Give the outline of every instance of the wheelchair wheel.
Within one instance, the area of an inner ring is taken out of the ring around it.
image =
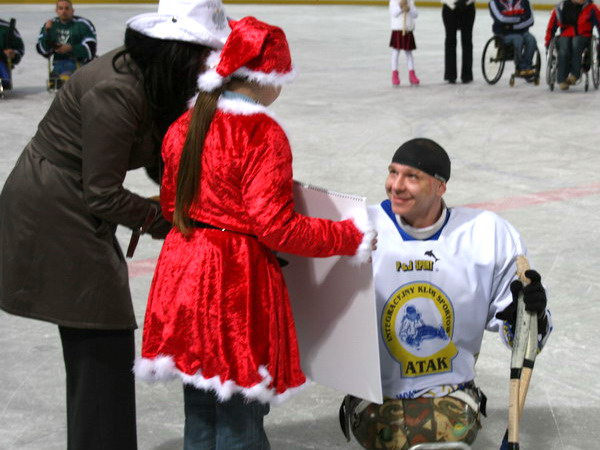
[[[495,36],[492,36],[485,45],[482,57],[481,65],[483,76],[487,83],[492,85],[497,83],[501,77],[505,66],[504,51],[504,45],[501,39]]]
[[[557,57],[556,38],[552,38],[552,39],[547,50],[546,78],[546,82],[552,92],[554,89],[554,84],[556,83],[557,61]]]
[[[536,47],[533,60],[534,60],[534,65],[535,73],[533,81],[536,86],[538,86],[540,82],[541,66],[541,55],[538,48]]]
[[[599,44],[599,40],[597,36],[592,36],[592,48],[591,67],[590,69],[592,73],[592,80],[594,88],[598,90],[600,83],[600,54],[599,56],[600,49]]]

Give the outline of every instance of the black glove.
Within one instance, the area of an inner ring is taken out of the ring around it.
[[[520,293],[523,292],[523,297],[526,311],[537,313],[538,323],[538,333],[545,335],[547,326],[546,308],[547,300],[545,290],[541,283],[541,276],[536,270],[527,270],[524,275],[531,281],[525,288],[520,280],[515,280],[511,283],[510,288],[512,294],[513,300],[510,305],[501,312],[497,313],[495,317],[501,320],[509,322],[510,326],[514,330],[516,320],[517,304],[517,300]]]

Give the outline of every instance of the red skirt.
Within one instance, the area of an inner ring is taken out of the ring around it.
[[[389,46],[395,49],[400,50],[412,50],[416,49],[416,45],[413,33],[409,31],[405,32],[398,30],[393,30],[391,35],[390,42]]]

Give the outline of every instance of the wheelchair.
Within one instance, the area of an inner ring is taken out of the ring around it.
[[[75,71],[81,67],[81,63],[74,59],[72,60],[75,66],[74,70],[71,72],[67,72],[60,74],[55,73],[53,69],[54,65],[54,54],[48,58],[48,70],[47,91],[51,93],[55,93],[68,81]]]
[[[487,83],[491,85],[496,84],[500,79],[502,75],[507,61],[515,60],[514,49],[513,45],[505,44],[503,38],[495,35],[490,38],[485,45],[482,56],[481,65],[483,76]],[[513,88],[516,78],[525,78],[527,81],[532,82],[537,86],[539,83],[541,68],[541,58],[539,50],[536,45],[533,59],[534,63],[534,75],[529,75],[524,77],[518,74],[515,63],[515,72],[510,75],[509,85]]]
[[[597,53],[600,51],[599,38],[595,34],[591,37],[589,45],[584,50],[582,56],[581,76],[576,85],[583,81],[585,91],[589,91],[589,77],[590,71],[594,89],[598,89],[600,82],[600,55]],[[551,39],[547,52],[546,82],[552,92],[557,81],[558,61],[558,41],[556,36]]]

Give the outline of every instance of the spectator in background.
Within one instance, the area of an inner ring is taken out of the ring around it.
[[[3,89],[11,89],[12,85],[11,70],[13,66],[19,63],[24,53],[24,44],[21,36],[15,26],[14,21],[8,22],[0,18],[0,51],[0,78]]]
[[[420,81],[416,75],[414,68],[414,61],[412,53],[416,48],[415,38],[413,32],[415,27],[415,23],[418,13],[413,0],[390,0],[389,5],[392,32],[389,45],[392,49],[392,86],[400,86],[400,81],[398,67],[398,61],[401,50],[404,50],[409,72],[409,81],[411,85],[419,85]]]
[[[472,66],[473,56],[472,33],[475,17],[475,0],[442,0],[443,5],[442,12],[442,16],[445,29],[445,62],[444,79],[453,85],[456,81],[457,77],[457,65],[456,50],[457,44],[456,35],[459,30],[461,34],[462,62],[461,71],[461,81],[464,83],[469,83],[473,81]]]
[[[47,21],[42,28],[36,46],[38,53],[47,58],[53,57],[50,77],[51,80],[61,79],[65,82],[78,67],[92,60],[96,55],[97,46],[96,29],[90,20],[75,15],[71,0],[59,0],[56,4],[56,17]],[[61,86],[48,86],[52,88]]]

